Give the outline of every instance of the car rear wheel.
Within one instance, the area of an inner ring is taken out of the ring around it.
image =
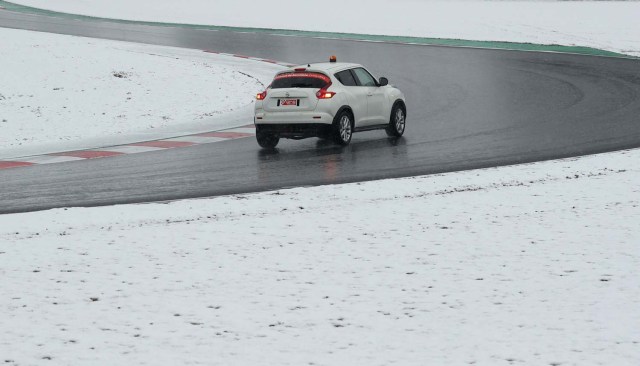
[[[264,132],[257,132],[256,134],[256,138],[258,143],[262,148],[271,149],[275,148],[279,142],[280,139],[276,134]]]
[[[390,120],[389,125],[386,129],[387,135],[395,137],[399,137],[403,135],[406,125],[406,113],[403,107],[399,103],[394,105],[392,111]]]
[[[342,111],[338,116],[334,124],[334,138],[335,142],[339,144],[344,146],[349,144],[351,140],[353,132],[353,121],[351,116],[348,111]]]

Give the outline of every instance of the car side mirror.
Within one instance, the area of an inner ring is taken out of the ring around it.
[[[379,80],[379,86],[384,86],[388,85],[388,79],[385,77],[381,77]]]

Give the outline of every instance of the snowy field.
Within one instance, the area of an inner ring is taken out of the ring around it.
[[[260,3],[253,0],[109,0],[11,0],[16,3],[47,9],[78,14],[120,19],[210,25],[290,29],[316,31],[458,39],[586,46],[632,55],[640,57],[640,2],[632,1],[445,1],[413,0],[343,0],[303,1],[272,0],[267,3]]]
[[[0,28],[0,71],[0,157],[20,154],[24,155],[144,140],[243,125],[252,120],[254,94],[264,89],[263,83],[271,80],[278,68],[269,64],[209,54],[201,51],[74,37]]]
[[[431,176],[163,203],[92,208],[76,208],[0,216],[0,361],[7,365],[395,365],[640,365],[640,155],[640,149],[567,160]]]

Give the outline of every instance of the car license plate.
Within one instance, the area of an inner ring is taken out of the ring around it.
[[[298,106],[298,99],[283,99],[281,100],[280,101],[280,106]]]

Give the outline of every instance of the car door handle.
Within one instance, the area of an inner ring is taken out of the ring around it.
[[[373,93],[369,93],[369,94],[366,95],[368,96],[373,96]]]

